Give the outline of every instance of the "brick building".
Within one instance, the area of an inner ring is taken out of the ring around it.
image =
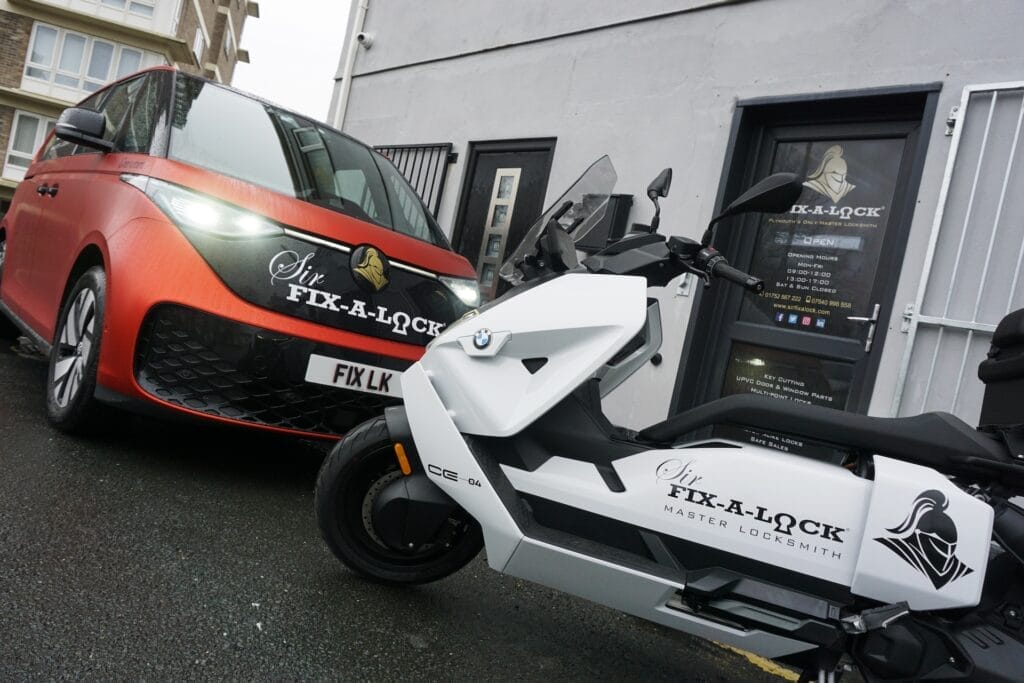
[[[110,81],[143,68],[159,64],[173,64],[186,71],[229,84],[237,61],[248,62],[248,53],[238,47],[246,18],[259,16],[258,4],[250,0],[0,0],[0,127],[0,150],[4,151],[0,172],[0,216],[5,212],[18,182],[22,179],[34,153],[53,126],[60,112]]]

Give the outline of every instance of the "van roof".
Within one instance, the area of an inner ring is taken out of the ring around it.
[[[89,96],[93,96],[129,79],[137,77],[143,74],[160,71],[168,71],[206,82],[225,89],[250,99],[305,119],[315,121],[320,125],[344,136],[351,138],[349,135],[310,115],[304,114],[257,95],[205,77],[184,71],[175,65],[158,65],[142,69],[120,78],[107,84]],[[356,140],[365,146],[369,146],[359,140]]]

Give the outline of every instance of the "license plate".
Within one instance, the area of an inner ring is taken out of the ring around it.
[[[311,353],[308,363],[305,378],[308,382],[368,393],[396,397],[402,397],[400,380],[401,372],[397,371]]]

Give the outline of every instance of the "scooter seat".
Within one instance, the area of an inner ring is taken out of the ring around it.
[[[671,445],[687,434],[703,427],[725,424],[803,437],[849,449],[883,455],[935,468],[950,473],[963,470],[995,469],[1024,472],[1024,467],[1017,467],[1001,440],[973,428],[952,414],[935,412],[904,418],[878,418],[839,410],[748,394],[729,396],[692,409],[640,431],[637,436],[639,440],[658,445]]]

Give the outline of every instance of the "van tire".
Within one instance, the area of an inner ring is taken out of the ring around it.
[[[0,339],[16,339],[21,333],[17,326],[2,313],[0,313]],[[0,236],[0,284],[3,279],[4,265],[6,258],[6,233]]]
[[[50,354],[46,386],[46,403],[48,418],[55,427],[68,434],[81,434],[95,432],[103,425],[106,409],[94,398],[105,310],[106,278],[104,270],[97,265],[83,273],[66,296],[61,308]]]

